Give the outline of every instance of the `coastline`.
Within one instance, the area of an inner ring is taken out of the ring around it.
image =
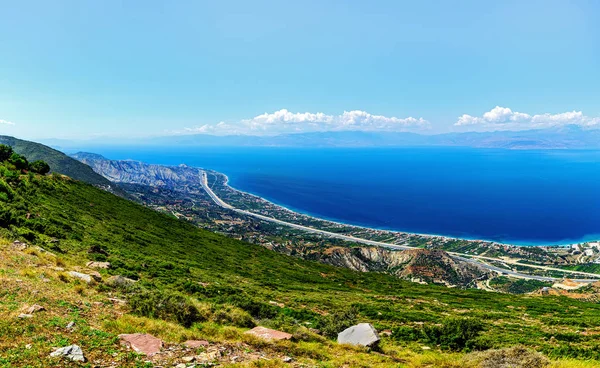
[[[517,247],[537,247],[541,248],[560,247],[566,248],[576,245],[600,241],[600,235],[590,235],[590,239],[578,241],[568,241],[550,244],[544,243],[525,243],[519,244],[481,238],[459,237],[439,234],[421,233],[368,226],[347,223],[336,219],[330,219],[306,212],[300,209],[290,208],[282,204],[253,193],[236,188],[230,185],[230,180],[227,174],[210,169],[203,169],[224,177],[223,185],[233,191],[254,197],[288,212],[304,216],[317,221],[322,221],[353,228],[374,231],[383,231],[391,233],[412,236],[418,236],[427,238],[448,240],[467,241],[477,241],[490,243],[504,246]]]

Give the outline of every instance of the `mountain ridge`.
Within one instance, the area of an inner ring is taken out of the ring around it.
[[[394,147],[417,146],[439,146],[516,149],[600,149],[600,129],[584,129],[575,125],[561,127],[515,131],[473,132],[445,133],[428,135],[409,132],[334,131],[287,134],[270,136],[228,135],[221,136],[202,134],[179,135],[134,139],[122,139],[77,141],[59,140],[46,140],[47,144],[60,148],[89,150],[96,146],[120,146],[125,145],[158,146],[257,147]]]
[[[42,160],[49,164],[51,172],[53,172],[68,176],[73,179],[78,180],[97,186],[114,193],[122,195],[122,191],[102,176],[93,171],[91,167],[53,148],[35,142],[24,140],[9,136],[0,136],[0,144],[4,144],[12,147],[15,152],[27,157],[29,161]]]

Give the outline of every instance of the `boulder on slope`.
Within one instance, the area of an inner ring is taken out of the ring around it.
[[[373,347],[377,345],[380,340],[378,333],[372,325],[367,323],[362,323],[351,327],[345,330],[338,334],[338,344],[346,344],[369,347]]]
[[[287,333],[258,326],[251,330],[246,332],[246,334],[253,335],[262,339],[267,340],[290,340],[292,337],[292,335]]]
[[[138,333],[134,334],[123,334],[118,336],[123,344],[128,346],[138,353],[143,354],[150,357],[160,352],[163,346],[163,341],[153,336],[148,334],[143,334]]]
[[[81,362],[85,362],[85,358],[82,349],[77,345],[71,345],[66,347],[60,348],[56,350],[49,355],[52,357],[64,357],[72,361]]]

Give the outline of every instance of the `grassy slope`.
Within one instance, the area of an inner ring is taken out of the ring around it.
[[[381,329],[400,329],[396,339],[390,339],[388,349],[397,351],[399,346],[418,346],[426,342],[405,337],[420,329],[420,324],[432,325],[443,321],[448,316],[472,317],[485,322],[486,332],[477,343],[483,347],[498,347],[523,344],[555,357],[573,356],[598,359],[600,350],[594,334],[581,335],[581,331],[600,332],[600,305],[553,297],[516,296],[472,290],[462,291],[442,287],[417,285],[377,273],[359,273],[294,258],[198,229],[191,225],[163,215],[80,182],[58,177],[21,176],[6,190],[13,199],[0,205],[5,228],[0,235],[7,238],[22,237],[46,247],[53,247],[47,242],[52,236],[61,239],[56,252],[63,251],[61,257],[74,264],[82,265],[91,258],[99,258],[87,252],[93,246],[102,246],[108,253],[108,259],[115,267],[107,272],[141,278],[140,284],[148,287],[182,291],[197,298],[199,302],[220,305],[247,300],[253,306],[267,308],[269,300],[286,304],[267,320],[260,322],[290,329],[299,324],[311,323],[317,327],[323,315],[352,306],[358,310],[359,320],[372,322]],[[125,330],[136,320],[128,320],[124,323],[114,322],[110,327],[117,332]],[[5,336],[20,333],[11,325],[3,330]],[[328,350],[320,359],[336,355]],[[144,322],[138,325],[138,330],[148,329]]]
[[[52,172],[56,172],[87,183],[95,185],[112,186],[108,180],[96,173],[88,166],[70,157],[59,151],[38,143],[22,140],[13,137],[5,136],[0,136],[0,144],[11,145],[16,152],[27,157],[29,161],[44,160],[50,165]]]

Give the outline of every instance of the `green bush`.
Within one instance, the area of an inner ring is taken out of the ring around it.
[[[235,326],[240,327],[251,328],[257,326],[249,313],[237,307],[230,305],[214,305],[212,308],[212,314],[211,321],[221,324],[226,324]]]
[[[443,349],[456,351],[471,350],[475,347],[477,339],[484,329],[484,325],[480,320],[472,318],[448,318],[444,320],[442,325],[431,325],[423,327],[423,333],[426,341],[432,344],[438,345]]]
[[[392,330],[392,338],[398,341],[410,342],[414,341],[418,341],[422,336],[422,330],[420,329],[407,326],[401,326]]]
[[[129,298],[129,304],[132,313],[140,316],[159,319],[176,322],[186,327],[190,327],[193,323],[202,321],[200,313],[196,306],[192,304],[190,300],[182,295],[170,292],[165,292],[157,290],[150,291],[145,290],[132,294]]]
[[[9,145],[0,144],[0,162],[2,162],[6,161],[12,156],[13,152],[13,151],[12,147],[8,146]]]
[[[29,166],[30,171],[41,175],[45,175],[50,172],[50,167],[46,162],[39,160],[32,162]]]
[[[246,295],[237,295],[217,299],[223,303],[228,303],[240,308],[244,310],[249,313],[253,317],[259,319],[270,319],[275,317],[278,315],[280,308],[271,305],[254,299]]]
[[[324,335],[331,338],[336,338],[340,332],[341,332],[357,323],[357,317],[358,313],[355,307],[350,307],[350,308],[337,311],[331,314],[322,317],[317,324],[317,328],[320,329],[323,334]]]
[[[497,350],[491,350],[484,352],[474,353],[467,356],[466,360],[475,363],[478,367],[485,368],[543,368],[549,366],[550,361],[541,354],[523,347],[514,347]]]
[[[13,152],[9,159],[10,162],[14,165],[17,170],[26,170],[29,168],[29,164],[26,158],[23,156]]]

